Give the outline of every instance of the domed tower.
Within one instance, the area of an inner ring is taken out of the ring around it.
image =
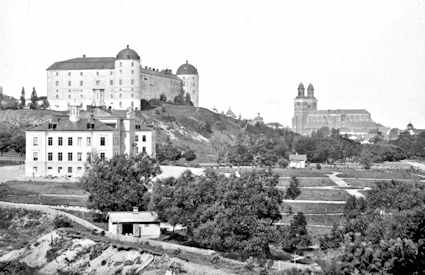
[[[197,69],[186,60],[186,63],[182,65],[178,68],[176,73],[178,77],[182,80],[183,84],[183,90],[190,95],[191,99],[195,107],[199,106],[199,77]]]
[[[308,134],[309,132],[307,128],[307,118],[309,113],[317,110],[317,100],[314,96],[314,89],[312,84],[309,84],[307,90],[307,96],[305,96],[305,89],[303,83],[298,84],[298,94],[294,101],[294,116],[292,121],[292,125],[293,129],[296,133],[303,134]]]
[[[106,106],[110,106],[114,109],[140,109],[140,102],[142,97],[140,89],[140,67],[141,69],[140,57],[136,51],[132,49],[127,44],[127,47],[118,53],[115,60],[115,71],[113,83],[111,82],[114,86],[114,94],[112,94],[104,101],[111,103]]]

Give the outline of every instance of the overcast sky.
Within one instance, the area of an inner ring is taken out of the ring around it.
[[[294,97],[299,82],[313,83],[320,109],[366,108],[374,120],[388,126],[404,128],[410,120],[418,129],[425,126],[425,0],[346,0],[240,1],[157,1],[104,1],[60,1],[0,0],[0,83],[5,93],[17,97],[23,85],[28,94],[34,85],[41,96],[46,94],[46,68],[56,61],[82,56],[114,56],[128,44],[139,53],[143,66],[175,69],[187,59],[198,68],[200,76],[200,106],[227,110],[230,106],[235,113],[249,119],[260,112],[267,122],[276,121],[289,126],[292,118]]]

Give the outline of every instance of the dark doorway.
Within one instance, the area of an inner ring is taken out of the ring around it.
[[[122,226],[122,233],[123,235],[127,234],[131,234],[132,236],[133,232],[133,224],[131,223],[123,223]]]

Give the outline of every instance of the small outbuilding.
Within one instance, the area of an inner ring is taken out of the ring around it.
[[[305,168],[306,166],[307,156],[304,154],[293,154],[289,155],[289,167],[292,168]]]
[[[139,211],[135,208],[131,211],[108,212],[108,231],[111,233],[136,237],[154,239],[160,237],[160,222],[158,216],[156,212],[146,211]]]

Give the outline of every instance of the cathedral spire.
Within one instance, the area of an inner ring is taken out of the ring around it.
[[[304,97],[305,95],[305,90],[304,86],[302,82],[300,82],[300,84],[298,86],[298,97]]]
[[[312,84],[311,83],[308,85],[307,92],[308,97],[314,97],[314,88]]]

